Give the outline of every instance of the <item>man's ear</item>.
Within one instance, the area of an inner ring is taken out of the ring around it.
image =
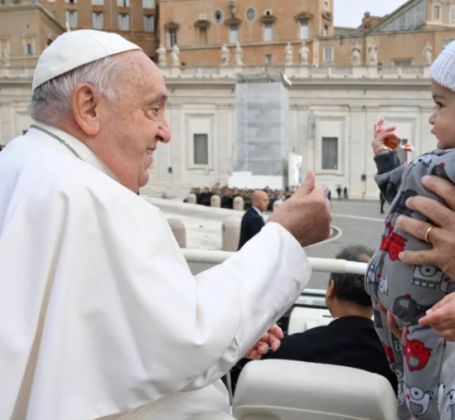
[[[329,299],[333,299],[335,296],[335,283],[333,279],[329,280],[329,284],[326,293],[326,298]]]
[[[73,92],[71,101],[73,116],[77,124],[84,133],[88,136],[93,136],[97,135],[100,129],[100,106],[99,108],[101,96],[96,94],[94,87],[86,83],[76,86]]]

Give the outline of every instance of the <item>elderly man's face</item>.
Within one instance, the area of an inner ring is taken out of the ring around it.
[[[170,141],[170,131],[165,116],[165,108],[167,100],[167,92],[164,79],[155,64],[143,52],[136,51],[122,54],[122,72],[117,81],[117,100],[113,102],[106,101],[102,104],[103,116],[100,134],[106,147],[101,153],[101,157],[118,178],[123,185],[135,192],[147,183],[149,178],[148,171],[153,159],[153,153],[156,149],[159,141],[166,143]]]

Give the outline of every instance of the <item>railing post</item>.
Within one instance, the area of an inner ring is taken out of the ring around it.
[[[222,227],[222,251],[228,251],[233,252],[237,251],[239,243],[240,235],[241,219],[237,217],[229,217],[224,220]]]
[[[197,198],[195,194],[194,193],[190,193],[187,199],[187,203],[194,204],[198,203],[197,202]]]
[[[184,224],[180,219],[176,218],[169,218],[167,220],[172,231],[181,249],[182,248],[186,248],[186,229]]]
[[[243,211],[244,209],[244,201],[242,197],[240,196],[238,196],[234,198],[233,205],[233,209],[239,211]]]
[[[221,208],[221,200],[220,196],[216,195],[213,195],[211,198],[211,207]]]

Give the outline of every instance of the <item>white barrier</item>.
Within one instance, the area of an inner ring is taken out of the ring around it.
[[[310,317],[314,324],[313,326],[322,325],[322,323],[315,322],[316,317],[320,320],[321,316],[324,318],[328,313],[325,302],[325,290],[319,289],[305,289],[295,303],[295,307],[299,307],[310,308],[304,310],[305,314],[306,322],[308,324]],[[314,272],[339,273],[348,273],[365,275],[367,270],[367,263],[362,263],[336,259],[312,258],[308,258]],[[194,250],[192,249],[182,249],[183,255],[189,263],[221,264],[234,254],[234,252],[220,251]],[[304,327],[301,327],[301,320],[297,319],[292,332],[296,332],[310,326],[305,324]],[[228,392],[232,403],[232,388],[230,382],[230,374],[227,375],[228,383]]]
[[[340,273],[365,274],[367,267],[367,263],[362,263],[336,259],[312,258],[308,258],[314,272]],[[197,250],[186,249],[182,250],[187,262],[198,263],[219,264],[223,262],[233,255],[235,253],[223,251],[215,251]]]

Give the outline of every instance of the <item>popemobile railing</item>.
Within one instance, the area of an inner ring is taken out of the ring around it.
[[[315,258],[308,258],[314,272],[337,273],[348,273],[365,275],[368,264],[337,259]],[[189,249],[182,249],[184,255],[188,263],[203,263],[216,265],[222,263],[235,253],[220,251],[197,250]],[[302,306],[320,308],[325,307],[325,303],[324,298],[325,294],[325,290],[319,289],[305,289],[295,304],[297,306]]]
[[[336,259],[314,258],[308,258],[314,272],[339,273],[348,273],[365,275],[367,268],[367,263],[362,263]],[[188,263],[201,263],[217,265],[222,263],[235,254],[232,252],[182,249],[184,255]],[[325,290],[319,289],[305,289],[295,303],[293,307],[302,307],[314,309],[316,311],[326,309],[325,298]],[[233,398],[231,376],[230,372],[226,375],[227,387],[231,403]]]

